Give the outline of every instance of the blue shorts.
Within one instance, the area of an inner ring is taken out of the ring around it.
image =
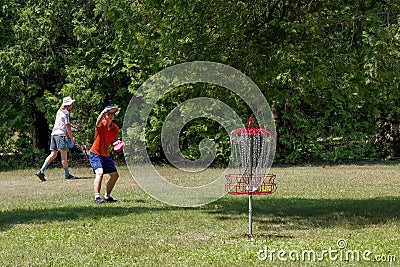
[[[103,169],[103,173],[106,174],[110,173],[117,172],[117,170],[111,156],[107,157],[108,156],[101,156],[90,152],[89,155],[89,160],[94,172],[98,169],[101,168]]]

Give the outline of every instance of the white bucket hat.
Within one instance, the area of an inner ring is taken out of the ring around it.
[[[63,104],[61,105],[66,106],[70,105],[76,100],[74,100],[70,97],[69,96],[64,98],[63,99]]]
[[[110,113],[114,114],[120,110],[121,109],[116,107],[110,106],[106,106],[102,112],[103,113]]]

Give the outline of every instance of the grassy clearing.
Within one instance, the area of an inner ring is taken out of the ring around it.
[[[41,184],[34,175],[35,169],[2,172],[0,180],[0,266],[251,266],[375,266],[398,266],[400,259],[400,164],[386,165],[360,165],[274,168],[270,171],[277,175],[278,192],[270,196],[255,196],[253,203],[253,226],[254,238],[242,237],[247,231],[247,197],[227,195],[214,203],[198,208],[182,208],[169,206],[152,199],[135,184],[127,168],[123,166],[119,168],[121,176],[113,195],[120,202],[111,204],[97,205],[92,202],[93,173],[89,167],[71,168],[73,174],[83,179],[72,181],[63,180],[63,171],[59,168],[50,169],[47,173],[48,181]],[[181,180],[186,180],[172,168],[163,167],[159,171]],[[340,250],[337,244],[339,240],[347,242],[346,248]],[[202,176],[197,177],[190,174],[188,179],[208,179]],[[311,252],[316,252],[316,259],[306,257]],[[359,254],[359,260],[356,254],[346,255],[348,251]],[[280,250],[281,257],[288,261],[281,261],[278,256]],[[222,170],[207,170],[218,172]]]

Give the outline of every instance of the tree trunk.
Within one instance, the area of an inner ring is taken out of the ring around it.
[[[34,129],[33,138],[33,145],[35,149],[35,151],[38,151],[43,148],[47,150],[49,147],[49,125],[43,113],[37,109],[34,111],[33,122]]]

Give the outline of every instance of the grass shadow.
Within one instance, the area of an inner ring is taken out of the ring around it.
[[[0,212],[0,232],[8,229],[18,224],[37,223],[39,224],[48,222],[72,220],[78,220],[88,218],[95,220],[106,217],[115,216],[125,216],[134,213],[136,214],[152,212],[174,210],[178,208],[170,206],[156,207],[137,206],[125,207],[117,206],[114,204],[100,204],[102,205],[90,206],[67,206],[55,208],[22,209],[18,209]]]
[[[293,229],[304,229],[320,227],[328,227],[343,226],[355,229],[371,225],[376,225],[383,224],[390,221],[400,219],[400,197],[381,197],[365,199],[318,199],[296,198],[281,198],[253,197],[253,221],[258,222],[263,230],[274,229],[290,230]],[[234,215],[248,216],[248,200],[246,196],[236,198],[230,197],[220,199],[217,203],[219,206],[218,210],[210,210],[209,212],[217,215],[220,220],[225,220]]]
[[[253,220],[262,231],[277,230],[298,230],[316,228],[323,228],[340,226],[355,229],[365,227],[369,225],[377,225],[400,219],[400,197],[381,197],[365,199],[318,199],[296,198],[272,198],[255,196],[253,200]],[[76,220],[88,218],[93,220],[108,216],[125,216],[133,213],[138,214],[143,213],[164,212],[182,209],[196,210],[198,208],[183,208],[165,205],[157,207],[145,206],[138,200],[135,206],[120,206],[112,204],[85,206],[66,206],[54,208],[18,209],[0,212],[0,231],[4,231],[18,224],[35,223],[43,223],[55,221]],[[219,220],[236,220],[240,217],[247,217],[248,211],[248,200],[246,196],[232,197],[228,196],[199,209],[213,215]]]
[[[92,176],[78,176],[77,180],[78,179],[85,180],[86,179],[90,179],[94,180],[94,177]]]

